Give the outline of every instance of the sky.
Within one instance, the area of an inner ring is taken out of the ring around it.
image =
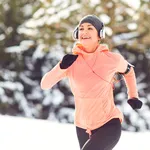
[[[18,117],[13,117],[0,115],[0,146],[1,150],[71,150],[79,150],[78,142],[76,137],[75,126],[72,124],[70,124],[51,122],[47,120],[33,119]],[[149,142],[146,141],[148,140],[150,136],[150,132],[141,132],[137,133],[131,132],[127,132],[123,131],[119,142],[113,150],[148,150],[150,149]]]

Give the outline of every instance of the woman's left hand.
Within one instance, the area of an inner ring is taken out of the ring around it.
[[[127,99],[129,100],[127,101],[130,106],[134,109],[140,109],[141,108],[143,104],[142,101],[141,101],[137,98],[129,98],[131,99]]]

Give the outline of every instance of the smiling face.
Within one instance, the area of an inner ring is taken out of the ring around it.
[[[80,25],[79,28],[79,33],[78,35],[79,39],[78,39],[81,44],[86,47],[90,47],[96,45],[100,44],[99,43],[100,37],[99,39],[98,33],[96,29],[92,24],[88,23],[84,23]]]

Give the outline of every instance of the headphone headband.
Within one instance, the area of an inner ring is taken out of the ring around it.
[[[103,23],[102,28],[98,33],[98,36],[102,39],[106,38],[105,37],[105,27]],[[73,32],[73,37],[76,41],[78,39],[79,27],[78,25]]]

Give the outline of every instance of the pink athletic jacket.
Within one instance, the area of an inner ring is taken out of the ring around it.
[[[78,50],[72,53],[78,54],[78,58],[76,60],[69,68],[65,69],[60,69],[59,62],[52,70],[45,74],[41,81],[41,89],[49,89],[59,81],[65,77],[68,77],[72,93],[73,93],[75,102],[75,125],[81,128],[86,129],[87,133],[91,134],[91,130],[95,129],[103,125],[107,122],[113,118],[119,118],[122,123],[123,115],[115,105],[114,102],[112,84],[113,86],[113,78],[115,73],[118,72],[124,73],[126,71],[128,63],[123,57],[123,56],[118,53],[110,52],[104,45],[100,45],[94,53],[87,53],[82,50]],[[136,84],[136,80],[134,71],[132,66],[130,72],[123,76],[124,77],[128,92],[128,98],[137,97],[138,99],[138,94]]]

